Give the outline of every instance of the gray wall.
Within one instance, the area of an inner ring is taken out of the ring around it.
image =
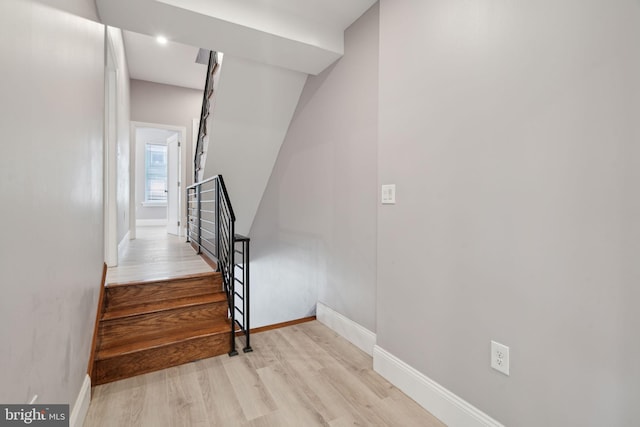
[[[640,339],[639,283],[640,193],[640,3],[633,1],[593,0],[489,1],[381,0],[380,34],[379,182],[397,184],[397,205],[379,207],[377,329],[379,345],[508,426],[632,426],[640,417]],[[507,377],[489,369],[489,343],[492,338],[511,347],[511,377]]]
[[[0,4],[0,50],[3,56],[0,84],[0,127],[3,131],[3,153],[0,157],[0,217],[5,227],[0,244],[0,343],[0,403],[25,403],[36,393],[40,402],[73,404],[86,374],[103,263],[103,221],[102,198],[104,81],[104,29],[102,25],[36,2],[24,0],[3,0]],[[95,9],[92,1],[86,1],[84,10]],[[56,2],[66,7],[79,2]]]
[[[192,119],[200,119],[203,91],[168,85],[132,79],[131,84],[131,120],[135,121],[185,127],[187,131],[186,147],[184,152],[188,154],[186,174],[189,186],[192,182],[193,175],[192,142]],[[203,80],[203,89],[205,83]]]
[[[375,329],[375,287],[376,255],[375,251],[377,182],[376,165],[377,118],[378,8],[375,6],[347,30],[345,37],[345,56],[322,74],[308,79],[251,229],[252,249],[252,318],[257,326],[299,318],[313,314],[317,299],[370,329]]]

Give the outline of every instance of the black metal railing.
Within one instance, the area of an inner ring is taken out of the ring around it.
[[[250,291],[249,287],[250,275],[250,239],[244,235],[235,234],[234,239],[234,253],[240,257],[234,257],[235,262],[234,267],[234,279],[236,283],[234,296],[235,302],[234,306],[235,314],[235,321],[244,333],[246,338],[244,352],[251,352],[250,339],[250,330],[249,326],[250,320]]]
[[[211,51],[209,54],[208,66],[201,110],[200,121],[197,140],[195,150],[193,174],[194,172],[194,182],[198,182],[204,165],[202,159],[205,153],[205,139],[208,135],[207,120],[212,112],[213,105],[214,85],[215,80],[214,77],[220,63],[217,52]]]
[[[235,216],[222,175],[218,175],[187,187],[187,242],[193,243],[199,254],[203,252],[216,262],[218,271],[222,274],[224,289],[227,296],[230,322],[231,326],[231,349],[229,355],[236,355],[235,338],[237,333],[243,334],[245,338],[244,352],[252,351],[250,344],[249,300],[249,238],[235,234]],[[240,259],[236,260],[235,254],[241,255]]]

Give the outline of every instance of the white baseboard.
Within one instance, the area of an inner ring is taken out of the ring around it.
[[[504,427],[503,425],[472,405],[396,357],[380,347],[376,344],[373,351],[374,370],[406,394],[448,426],[455,427]]]
[[[130,231],[127,231],[127,232],[118,245],[118,254],[121,254],[125,248],[129,243],[130,239]]]
[[[91,379],[87,373],[84,380],[79,393],[71,411],[69,422],[69,427],[82,427],[88,411],[91,398]]]
[[[165,219],[137,219],[136,222],[136,227],[153,226],[166,226],[167,224],[167,220]]]
[[[316,316],[317,320],[343,337],[369,355],[373,355],[373,350],[376,343],[376,334],[370,331],[359,324],[346,317],[330,308],[322,303],[318,302],[316,308]]]

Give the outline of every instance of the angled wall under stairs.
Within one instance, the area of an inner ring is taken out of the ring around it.
[[[93,369],[92,384],[98,385],[206,358],[228,353],[230,349],[230,324],[227,318],[228,305],[220,273],[212,272],[162,280],[112,285],[105,287],[104,300],[99,322]]]

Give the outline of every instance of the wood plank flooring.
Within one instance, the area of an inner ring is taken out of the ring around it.
[[[195,251],[189,244],[185,243],[185,238],[166,234],[166,227],[137,227],[136,232],[136,239],[127,242],[119,255],[118,266],[108,268],[106,285],[117,283],[143,281],[183,276],[182,275],[209,272],[214,271]]]
[[[372,358],[317,321],[313,321],[251,335],[254,352],[233,357],[219,356],[95,387],[85,427],[168,426],[247,426],[251,427],[312,426],[411,426],[432,427],[444,425],[430,414],[372,370]]]

